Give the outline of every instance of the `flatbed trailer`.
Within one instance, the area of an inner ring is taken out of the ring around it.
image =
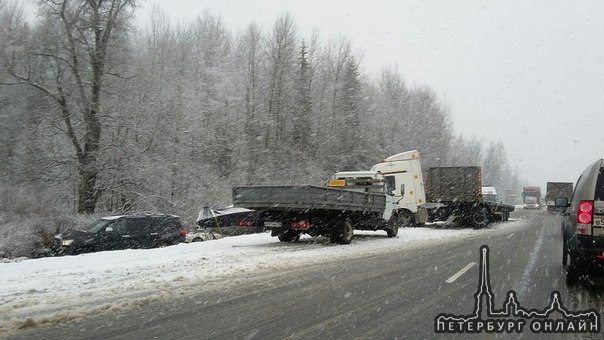
[[[235,206],[255,210],[296,211],[321,210],[329,210],[346,211],[370,213],[383,213],[386,200],[386,194],[365,192],[361,192],[330,187],[324,187],[309,185],[302,185],[300,186],[255,186],[233,187],[233,202]]]
[[[515,210],[514,206],[498,202],[484,201],[482,195],[481,168],[477,166],[460,166],[456,167],[434,167],[428,169],[425,177],[426,181],[426,197],[427,203],[422,206],[428,210],[428,222],[436,221],[459,222],[463,225],[475,228],[485,228],[492,220],[507,221],[511,212]]]
[[[259,211],[259,222],[263,224],[266,230],[270,230],[272,236],[278,236],[282,242],[297,240],[301,234],[305,233],[314,236],[328,236],[332,242],[347,244],[351,242],[354,229],[367,230],[385,230],[390,238],[397,235],[400,225],[395,209],[396,203],[391,196],[378,191],[383,190],[383,180],[379,179],[371,185],[361,187],[362,190],[307,185],[295,186],[250,186],[234,187],[232,193],[233,202],[234,206]],[[382,175],[376,172],[363,172],[367,174],[381,177]]]

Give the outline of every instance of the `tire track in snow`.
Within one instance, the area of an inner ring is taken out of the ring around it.
[[[525,298],[527,293],[529,289],[529,282],[531,273],[533,273],[537,264],[538,254],[542,253],[542,247],[544,234],[543,229],[540,228],[538,233],[537,240],[533,249],[529,256],[529,260],[526,266],[521,279],[518,284],[518,287],[516,293],[518,297]]]

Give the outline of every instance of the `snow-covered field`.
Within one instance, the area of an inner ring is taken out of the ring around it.
[[[93,253],[74,256],[40,258],[0,263],[0,333],[30,326],[67,322],[106,311],[139,306],[153,301],[178,295],[185,295],[188,291],[216,283],[226,285],[238,276],[296,266],[333,260],[342,257],[348,258],[444,242],[448,240],[485,235],[523,227],[522,219],[511,222],[494,224],[483,230],[426,228],[402,228],[396,238],[387,238],[384,231],[368,232],[355,231],[355,238],[350,245],[331,244],[327,238],[302,237],[297,243],[281,243],[268,233],[245,235],[197,243],[181,244],[164,248],[144,250],[128,250]]]

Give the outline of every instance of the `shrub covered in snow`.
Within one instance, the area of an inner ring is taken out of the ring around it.
[[[67,229],[84,225],[99,216],[88,216],[75,214],[66,204],[61,202],[48,192],[43,193],[31,187],[0,185],[0,258],[35,257],[43,255],[50,246],[55,235]]]

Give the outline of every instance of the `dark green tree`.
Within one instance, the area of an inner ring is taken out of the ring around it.
[[[354,57],[350,56],[347,60],[345,65],[339,104],[338,131],[340,147],[340,155],[344,157],[342,166],[347,169],[352,170],[359,170],[363,167],[362,161],[367,156],[363,154],[364,139],[361,129],[361,116],[363,112],[362,84],[360,78],[359,65]]]
[[[293,147],[300,151],[308,151],[310,148],[309,141],[309,137],[312,133],[312,113],[311,84],[310,65],[307,56],[307,49],[304,39],[301,44],[298,61],[299,65],[298,76],[296,80],[295,91],[295,105],[292,118],[293,126]]]

